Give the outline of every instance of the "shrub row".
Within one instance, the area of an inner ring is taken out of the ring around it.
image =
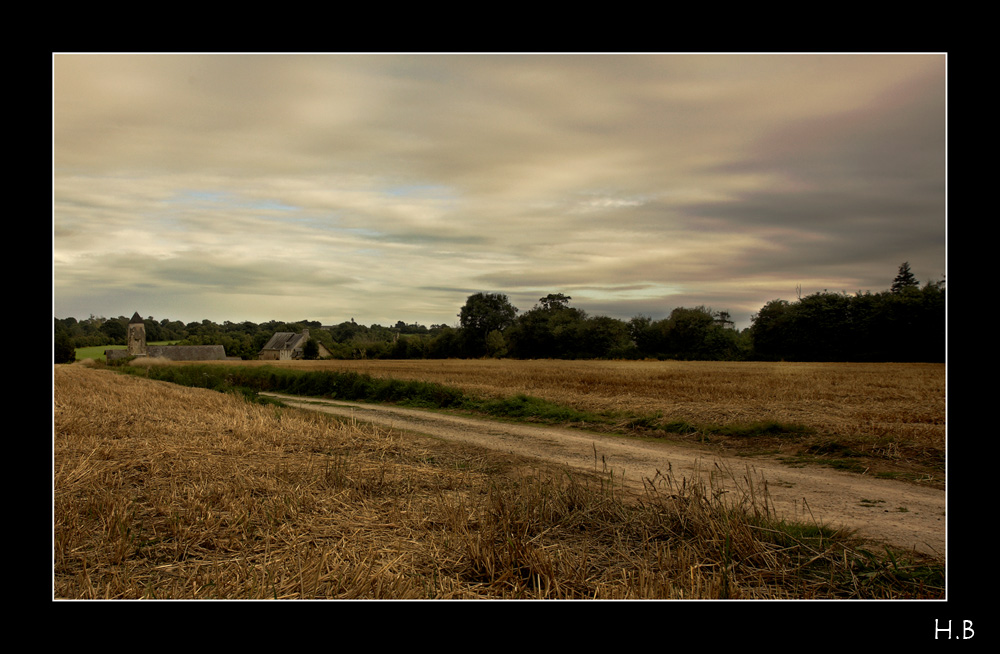
[[[462,390],[435,383],[382,378],[350,371],[301,371],[272,367],[240,367],[206,364],[198,365],[141,367],[127,365],[122,368],[131,373],[182,385],[240,394],[252,401],[263,401],[258,394],[268,392],[354,401],[369,401],[425,408],[460,409],[496,417],[551,423],[594,423],[621,424],[621,416],[593,414],[524,394],[518,394],[504,398],[483,398],[468,395]],[[812,432],[809,428],[799,425],[776,423],[756,423],[741,425],[694,425],[684,421],[664,419],[660,416],[633,416],[624,421],[625,426],[648,435],[709,433],[733,437],[773,436],[796,437]]]

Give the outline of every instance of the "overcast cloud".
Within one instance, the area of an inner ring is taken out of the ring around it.
[[[941,55],[88,55],[60,54],[53,57],[54,309],[56,317],[133,314],[190,321],[318,320],[324,322],[456,324],[458,311],[472,292],[503,292],[523,312],[548,293],[564,293],[591,315],[666,317],[674,307],[703,305],[732,313],[741,328],[769,300],[822,291],[886,290],[904,260],[922,283],[946,276],[945,153],[946,57]]]

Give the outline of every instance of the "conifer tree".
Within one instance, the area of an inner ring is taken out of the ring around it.
[[[893,282],[890,289],[891,293],[899,293],[906,288],[916,288],[920,285],[911,271],[908,262],[904,262],[900,265],[898,273]]]

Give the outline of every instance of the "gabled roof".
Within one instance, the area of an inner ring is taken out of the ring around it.
[[[305,334],[298,334],[291,332],[276,332],[265,345],[262,349],[267,350],[283,350],[287,349],[292,350],[300,346],[305,338]]]
[[[131,319],[130,318],[129,324],[133,324],[138,323],[142,324],[144,322],[140,315],[139,315],[137,311],[136,311]]]

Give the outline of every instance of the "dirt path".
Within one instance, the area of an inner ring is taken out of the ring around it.
[[[817,467],[791,468],[770,457],[728,459],[682,446],[647,442],[568,429],[513,424],[397,407],[303,398],[269,393],[289,405],[346,416],[387,426],[538,459],[588,471],[612,471],[615,479],[641,491],[643,480],[669,473],[676,481],[712,474],[713,488],[747,487],[745,478],[766,479],[774,508],[782,517],[856,529],[859,535],[944,558],[946,528],[944,491]]]

